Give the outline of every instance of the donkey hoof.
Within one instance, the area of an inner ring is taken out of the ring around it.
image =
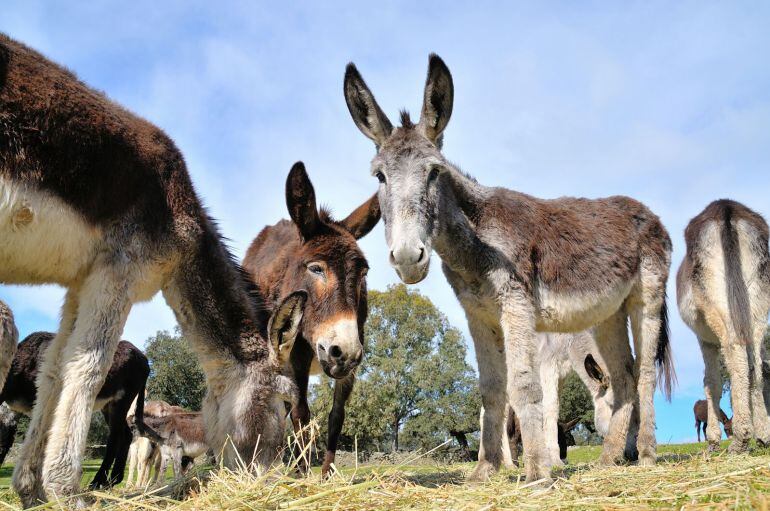
[[[487,482],[496,471],[492,463],[485,461],[479,461],[476,466],[472,473],[465,479],[469,482]]]
[[[748,449],[748,442],[736,439],[733,439],[728,448],[728,453],[733,454],[738,454],[745,453]]]
[[[640,456],[639,461],[639,466],[647,467],[651,467],[655,465],[657,460],[655,455],[649,456],[651,455],[646,455],[644,456]]]
[[[710,454],[710,453],[714,453],[719,451],[721,447],[719,442],[709,442],[707,446],[707,448],[706,452]]]

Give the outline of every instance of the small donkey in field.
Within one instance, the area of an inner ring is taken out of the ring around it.
[[[26,507],[47,500],[46,492],[62,498],[77,492],[86,437],[94,401],[110,365],[131,306],[162,291],[185,336],[191,342],[206,374],[208,391],[203,406],[208,441],[227,467],[234,467],[242,460],[252,467],[266,467],[273,463],[283,440],[285,413],[283,399],[274,390],[280,382],[276,355],[266,336],[268,318],[262,301],[222,241],[215,225],[200,203],[179,150],[165,133],[79,81],[75,75],[29,48],[0,33],[0,283],[29,284],[56,283],[67,289],[58,332],[42,359],[37,383],[38,395],[26,438],[14,471],[13,484]],[[290,322],[301,316],[301,298],[294,296],[296,313],[285,318]],[[0,358],[6,361],[13,351],[5,351]]]
[[[132,344],[126,341],[120,341],[104,382],[96,397],[95,409],[101,409],[109,429],[104,459],[91,484],[91,488],[98,488],[116,485],[122,481],[129,447],[132,437],[131,431],[127,422],[127,414],[136,398],[135,422],[139,425],[139,429],[143,429],[144,392],[150,369],[148,360],[142,352]],[[0,393],[0,403],[6,402],[14,412],[30,416],[36,399],[37,391],[35,384],[39,370],[38,365],[46,349],[48,349],[56,334],[45,332],[36,332],[28,336],[18,345],[11,369],[5,385]]]
[[[697,400],[693,408],[695,420],[695,424],[698,442],[701,442],[701,427],[705,439],[706,436],[708,421],[708,406],[706,400]],[[732,437],[732,419],[727,417],[724,411],[720,408],[719,411],[719,420],[723,425],[725,433],[728,438]]]
[[[356,241],[371,231],[381,217],[376,194],[341,221],[334,221],[326,210],[317,208],[314,189],[302,163],[298,162],[292,168],[286,181],[286,199],[291,221],[283,220],[277,224],[264,228],[250,246],[242,263],[269,304],[276,303],[286,294],[299,289],[306,290],[309,296],[298,338],[293,347],[287,343],[279,356],[284,363],[283,371],[293,377],[299,389],[299,401],[292,411],[292,422],[297,433],[309,422],[310,412],[307,400],[308,377],[321,370],[335,380],[334,400],[329,418],[327,447],[321,473],[326,477],[334,460],[338,441],[343,426],[345,404],[353,388],[356,368],[363,357],[364,325],[367,315],[367,297],[366,276],[368,264]],[[308,470],[303,456],[299,463],[300,470]]]
[[[628,343],[627,318],[631,323],[635,344],[640,426],[637,442],[641,464],[656,462],[654,397],[657,361],[666,393],[670,393],[674,375],[668,339],[665,287],[670,265],[671,241],[659,218],[640,202],[623,196],[593,200],[574,198],[543,200],[503,188],[483,187],[448,161],[441,152],[443,133],[452,113],[454,89],[450,71],[439,57],[431,54],[420,122],[415,125],[404,111],[400,127],[394,128],[353,64],[348,64],[343,89],[354,123],[378,148],[370,169],[380,183],[378,195],[392,265],[404,283],[417,283],[426,277],[433,248],[441,258],[443,271],[466,313],[477,356],[484,415],[479,461],[470,479],[484,480],[500,466],[505,404],[508,399],[522,424],[526,477],[532,481],[549,477],[550,464],[543,439],[542,388],[533,367],[537,331],[575,332],[595,326],[597,345],[607,361],[611,352]],[[617,402],[600,461],[609,464],[622,458],[637,392],[632,391]],[[633,390],[625,370],[609,367],[611,379]]]
[[[686,254],[677,274],[677,298],[682,318],[698,337],[705,365],[704,385],[708,411],[706,436],[711,449],[718,447],[721,436],[717,415],[722,388],[719,354],[721,348],[730,377],[731,389],[733,439],[729,447],[730,452],[745,451],[752,436],[765,445],[770,443],[770,421],[763,393],[765,384],[762,366],[766,356],[763,340],[770,308],[770,251],[768,247],[768,225],[761,216],[740,203],[728,200],[718,200],[710,204],[689,223],[685,231]]]

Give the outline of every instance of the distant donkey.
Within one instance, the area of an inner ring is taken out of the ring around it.
[[[602,358],[591,331],[585,331],[576,334],[538,333],[538,345],[535,363],[543,393],[544,437],[546,451],[550,456],[552,465],[560,465],[566,457],[566,447],[570,445],[571,431],[578,423],[574,419],[565,424],[558,421],[560,413],[560,398],[563,380],[574,370],[590,393],[594,407],[594,427],[603,438],[608,436],[615,403],[624,403],[626,394],[633,391],[633,356],[628,345],[623,349],[614,350],[609,361]],[[504,462],[508,465],[518,457],[518,445],[521,441],[519,428],[515,426],[513,410],[508,405],[505,439],[503,449]],[[626,459],[636,460],[636,437],[638,425],[638,414],[633,414],[624,454]],[[613,383],[608,374],[610,370],[601,368],[611,365],[615,374],[622,374],[625,370],[625,379]],[[508,455],[507,445],[510,444],[511,460]],[[515,432],[517,441],[512,440]]]
[[[133,401],[137,399],[135,420],[143,427],[144,396],[146,381],[150,371],[149,363],[145,355],[130,342],[120,341],[104,382],[96,397],[95,409],[101,409],[109,430],[104,459],[90,486],[96,488],[116,485],[122,481],[129,447],[132,438],[131,431],[127,422],[127,415]],[[30,415],[36,400],[37,391],[35,385],[38,374],[38,365],[56,334],[45,332],[36,332],[26,337],[18,346],[9,375],[0,395],[0,403],[7,403],[14,412]]]
[[[295,433],[308,424],[310,417],[307,395],[309,375],[322,371],[335,380],[333,405],[329,416],[327,448],[322,467],[322,475],[327,476],[334,459],[344,420],[345,404],[354,386],[355,370],[363,357],[364,325],[367,315],[367,297],[366,276],[368,264],[356,241],[366,235],[381,218],[376,194],[341,221],[334,220],[326,210],[317,207],[314,189],[303,164],[299,162],[292,167],[286,182],[286,201],[291,221],[283,220],[275,225],[264,228],[250,246],[242,263],[270,306],[292,291],[302,289],[307,291],[309,296],[297,342],[281,353],[285,373],[293,377],[299,389],[299,401],[291,413]],[[306,457],[301,457],[299,463],[300,470],[307,470]]]
[[[701,440],[701,426],[705,440],[707,431],[708,419],[707,412],[708,408],[706,400],[697,400],[693,408],[697,437],[699,443]],[[732,435],[732,419],[727,417],[724,411],[720,408],[719,411],[719,420],[723,425],[725,433],[729,439]]]
[[[358,128],[375,143],[378,152],[371,162],[371,173],[380,181],[378,195],[392,264],[402,281],[415,284],[426,277],[433,248],[440,256],[444,273],[466,312],[477,355],[484,415],[479,461],[470,479],[485,480],[501,463],[501,434],[507,397],[521,421],[527,480],[550,478],[550,462],[543,439],[542,389],[532,365],[537,346],[536,331],[577,332],[595,326],[598,348],[605,357],[628,342],[627,319],[631,321],[637,355],[636,364],[641,423],[637,442],[641,464],[650,465],[656,461],[654,397],[657,361],[666,395],[670,394],[674,376],[669,344],[665,292],[670,263],[671,241],[659,218],[640,202],[623,196],[595,200],[572,198],[544,200],[506,189],[482,186],[448,161],[441,152],[443,133],[452,113],[454,89],[450,71],[439,57],[431,54],[420,121],[415,125],[404,111],[400,127],[394,129],[353,64],[348,64],[343,87],[349,110]],[[622,458],[636,394],[633,390],[616,407],[600,461],[608,465]],[[625,381],[626,371],[610,375],[613,381]]]
[[[741,204],[730,200],[718,200],[710,204],[689,223],[685,231],[686,254],[677,274],[677,297],[682,318],[698,337],[705,365],[704,385],[708,411],[706,436],[711,449],[718,447],[721,434],[717,417],[723,384],[720,367],[720,348],[730,377],[731,389],[733,439],[729,447],[730,452],[746,451],[752,436],[765,445],[770,443],[770,420],[763,393],[765,384],[762,366],[767,357],[763,341],[770,304],[770,251],[768,247],[768,225],[760,215]]]
[[[227,467],[236,467],[241,459],[250,466],[266,467],[273,463],[283,440],[285,413],[283,399],[273,390],[280,381],[275,353],[266,336],[268,318],[263,303],[223,243],[217,229],[198,198],[180,152],[165,133],[79,81],[75,75],[22,44],[0,34],[0,283],[23,284],[55,283],[67,288],[59,331],[42,360],[37,384],[38,395],[27,435],[14,471],[13,484],[26,507],[47,500],[46,491],[62,499],[78,491],[87,431],[94,400],[109,368],[132,303],[150,300],[160,289],[205,370],[208,390],[203,407],[208,441]],[[7,360],[13,352],[5,345],[0,360]]]

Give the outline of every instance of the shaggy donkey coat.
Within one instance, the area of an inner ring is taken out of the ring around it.
[[[143,429],[144,392],[150,369],[148,360],[142,352],[130,342],[120,341],[105,380],[96,397],[95,409],[101,409],[109,430],[104,459],[90,486],[94,488],[116,485],[122,481],[129,447],[133,435],[127,422],[127,415],[135,399],[136,403],[135,422]],[[36,398],[37,392],[35,385],[38,373],[38,363],[56,335],[48,332],[36,332],[26,337],[18,346],[9,375],[0,395],[0,403],[6,402],[14,412],[31,415]]]
[[[733,414],[732,422],[733,436],[729,449],[732,453],[746,450],[752,437],[765,444],[770,443],[770,420],[763,393],[765,384],[762,366],[766,356],[763,340],[770,308],[770,252],[768,248],[768,225],[762,217],[742,204],[729,200],[718,200],[710,204],[689,223],[685,231],[686,254],[677,274],[677,297],[681,316],[698,338],[705,364],[704,387],[708,407],[706,436],[711,449],[718,447],[721,434],[717,413],[722,390],[719,354],[721,349],[730,377]]]
[[[541,199],[507,189],[482,186],[448,161],[441,152],[443,133],[452,112],[454,88],[448,68],[438,56],[431,54],[420,122],[415,125],[404,111],[399,128],[393,128],[353,63],[346,69],[344,92],[350,113],[359,129],[374,142],[378,151],[371,164],[371,173],[380,181],[378,195],[392,264],[404,283],[417,283],[427,275],[432,249],[441,257],[443,271],[466,313],[477,356],[484,413],[479,462],[470,479],[485,479],[500,466],[502,429],[506,402],[510,402],[521,422],[527,479],[549,478],[550,461],[543,439],[542,388],[533,367],[537,331],[576,332],[595,326],[598,347],[602,355],[628,343],[627,322],[630,318],[637,355],[635,370],[640,411],[639,454],[641,464],[655,463],[655,421],[653,398],[656,382],[656,360],[668,394],[673,379],[665,301],[665,287],[670,265],[671,241],[659,218],[637,200],[619,196],[593,200],[577,198]],[[616,408],[600,460],[610,464],[622,458],[636,395],[632,391]]]
[[[299,289],[306,290],[309,296],[297,342],[292,345],[288,343],[281,345],[282,371],[293,378],[299,390],[299,399],[291,414],[295,432],[304,440],[306,435],[300,433],[310,420],[307,392],[309,375],[323,371],[335,380],[334,399],[328,422],[327,448],[322,467],[322,475],[327,476],[334,460],[339,437],[343,426],[346,403],[354,386],[355,370],[363,357],[364,325],[368,313],[366,278],[368,264],[356,241],[367,234],[379,222],[380,212],[377,197],[372,197],[343,220],[335,222],[325,210],[317,208],[314,190],[302,163],[298,162],[292,168],[286,181],[286,199],[291,221],[283,220],[275,225],[264,228],[250,246],[242,263],[269,304],[278,302],[286,294]],[[301,455],[305,441],[296,446],[300,470],[307,471],[307,455]]]
[[[275,392],[277,361],[266,334],[268,318],[260,299],[225,247],[215,225],[201,205],[179,150],[165,133],[79,81],[75,75],[22,44],[0,34],[0,283],[29,284],[57,283],[67,289],[59,330],[42,360],[37,384],[39,393],[12,481],[26,507],[47,500],[46,492],[59,498],[78,492],[87,429],[95,397],[104,380],[132,303],[149,300],[161,289],[186,338],[192,343],[206,374],[208,391],[203,408],[208,440],[227,466],[234,467],[240,461],[263,468],[274,461],[283,438],[284,404]]]

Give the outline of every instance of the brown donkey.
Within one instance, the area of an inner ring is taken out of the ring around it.
[[[722,390],[719,354],[721,349],[730,377],[734,436],[729,448],[732,453],[746,450],[752,437],[765,444],[770,443],[770,420],[765,404],[762,362],[766,357],[763,340],[770,304],[770,251],[768,247],[768,225],[761,216],[740,203],[728,200],[718,200],[710,204],[689,223],[685,231],[686,254],[677,274],[677,296],[681,316],[698,338],[705,365],[704,384],[708,410],[706,435],[711,449],[718,447],[721,434],[717,417]]]
[[[67,289],[59,331],[44,355],[37,380],[38,394],[28,431],[12,481],[26,507],[46,500],[46,492],[61,498],[77,492],[88,425],[96,395],[103,382],[132,304],[152,298],[161,289],[187,339],[192,343],[206,373],[208,390],[203,409],[208,440],[227,466],[237,466],[239,459],[263,467],[272,463],[283,440],[284,404],[273,388],[279,381],[276,356],[265,335],[268,319],[258,295],[221,240],[216,227],[200,203],[179,150],[165,133],[79,81],[74,74],[29,48],[0,33],[0,283],[27,284],[56,283]],[[288,321],[298,320],[302,298],[294,297]],[[3,352],[0,360],[7,360],[11,352]]]
[[[270,306],[292,291],[305,289],[309,296],[299,334],[293,348],[287,344],[282,350],[280,358],[285,362],[284,372],[294,378],[299,390],[299,401],[292,411],[292,419],[296,433],[309,422],[310,414],[307,399],[308,377],[320,370],[335,380],[334,400],[329,419],[327,446],[321,473],[326,476],[334,460],[339,436],[343,425],[345,404],[353,388],[356,368],[363,357],[364,325],[367,315],[367,297],[366,276],[368,264],[356,241],[367,234],[379,222],[380,212],[377,197],[373,196],[342,221],[334,221],[327,211],[317,209],[314,190],[302,163],[298,162],[292,168],[286,181],[286,199],[291,221],[283,220],[277,224],[263,229],[248,249],[243,264]],[[306,460],[300,459],[300,470],[307,470]]]
[[[708,408],[706,400],[698,400],[694,405],[693,409],[695,420],[695,424],[698,442],[701,442],[701,426],[705,440],[708,423]],[[725,433],[729,439],[732,435],[732,419],[728,418],[724,411],[720,407],[719,412],[719,420],[723,425]]]
[[[510,401],[522,425],[526,475],[530,481],[549,477],[549,458],[544,450],[542,390],[533,366],[537,331],[574,332],[596,326],[597,345],[605,360],[622,360],[607,354],[628,341],[627,318],[631,320],[637,356],[636,367],[641,421],[637,442],[641,464],[652,464],[656,460],[653,397],[656,384],[655,363],[659,363],[666,393],[670,391],[673,375],[668,342],[665,289],[670,263],[671,241],[659,218],[639,202],[623,196],[594,200],[574,198],[544,200],[506,189],[482,186],[448,161],[441,152],[443,133],[452,113],[454,87],[448,68],[438,56],[431,54],[420,121],[415,125],[404,111],[400,127],[394,129],[353,64],[348,65],[343,86],[348,108],[357,126],[378,147],[370,171],[380,181],[378,195],[393,267],[405,283],[417,283],[427,275],[431,253],[435,249],[442,261],[442,268],[466,313],[477,356],[484,413],[479,461],[471,479],[486,479],[501,463],[501,436],[506,400]],[[610,378],[618,384],[610,434],[605,441],[601,461],[609,464],[621,459],[637,392],[625,368],[609,367]]]
[[[90,488],[98,488],[116,485],[122,481],[132,435],[127,419],[132,403],[136,402],[134,421],[143,429],[144,394],[150,367],[147,358],[136,346],[126,341],[120,341],[103,384],[96,397],[94,409],[101,410],[109,430],[104,459],[91,484]],[[36,399],[37,390],[35,386],[42,354],[49,346],[56,334],[45,332],[36,332],[29,335],[18,345],[10,373],[0,395],[0,403],[7,403],[14,412],[30,416]]]

